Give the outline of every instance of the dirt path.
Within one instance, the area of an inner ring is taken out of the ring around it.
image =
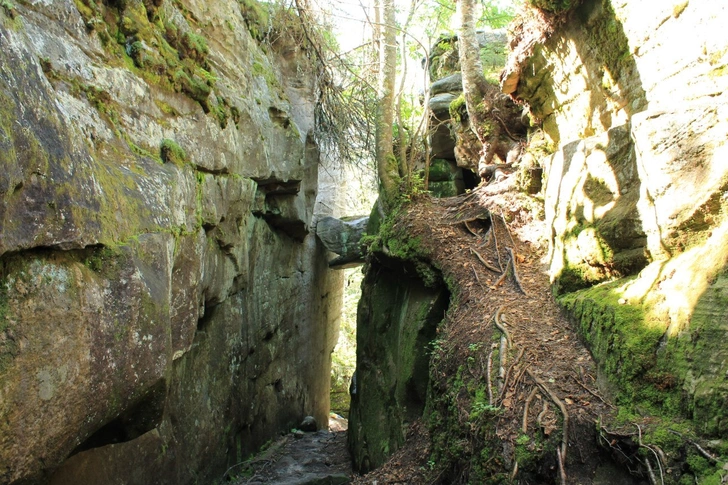
[[[229,471],[228,475],[239,477],[232,482],[236,485],[258,485],[267,484],[290,485],[336,485],[349,483],[351,479],[351,462],[346,443],[346,431],[333,432],[323,430],[316,432],[289,434],[270,445],[267,450],[252,459]]]
[[[561,436],[561,430],[567,428],[547,473],[553,475],[554,483],[588,483],[584,477],[592,475],[597,462],[594,433],[596,420],[610,411],[610,407],[597,392],[595,364],[553,299],[543,257],[545,252],[542,222],[532,214],[535,203],[529,198],[511,189],[509,180],[499,185],[480,187],[470,194],[450,199],[424,199],[412,205],[398,224],[406,226],[407,232],[418,237],[445,278],[454,281],[460,289],[455,308],[451,308],[438,334],[442,347],[435,378],[444,389],[457,371],[465,366],[474,379],[488,382],[490,404],[501,409],[496,432],[502,444],[502,466],[518,477],[518,461],[514,452],[517,440],[524,435]],[[353,483],[438,483],[437,477],[427,476],[428,440],[421,423],[411,439],[384,467],[358,479]],[[466,396],[456,403],[462,420],[468,420],[472,404]],[[508,261],[514,258],[517,280]],[[492,355],[508,356],[502,361]]]

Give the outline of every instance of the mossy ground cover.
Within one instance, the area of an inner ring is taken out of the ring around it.
[[[559,300],[575,324],[580,336],[588,345],[609,385],[618,411],[614,418],[605,422],[604,429],[621,430],[633,439],[635,434],[641,434],[644,446],[632,451],[639,457],[650,453],[649,446],[655,446],[665,454],[667,461],[661,464],[670,472],[664,483],[713,483],[720,478],[722,464],[728,461],[722,441],[715,442],[710,451],[715,460],[708,459],[695,444],[703,437],[714,438],[724,436],[727,420],[725,407],[721,402],[721,394],[726,395],[726,383],[712,377],[704,356],[720,355],[721,339],[710,337],[703,339],[700,335],[719,335],[721,324],[714,319],[716,305],[720,306],[725,294],[721,273],[697,305],[690,325],[683,334],[670,336],[666,333],[667,321],[658,309],[646,299],[638,300],[631,298],[628,289],[637,281],[637,277],[627,278],[562,296]],[[711,388],[710,392],[701,394],[700,389]]]

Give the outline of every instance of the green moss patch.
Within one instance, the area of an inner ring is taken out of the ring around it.
[[[624,405],[662,406],[669,401],[670,409],[675,409],[679,397],[674,391],[675,379],[657,369],[657,350],[666,327],[649,323],[649,308],[639,303],[626,303],[621,290],[630,279],[600,285],[563,296],[558,301],[565,308],[576,325],[577,330],[589,346],[592,354],[603,372],[618,391],[617,402]]]
[[[205,38],[193,32],[193,25],[187,25],[185,30],[164,17],[155,0],[142,3],[132,2],[113,4],[98,3],[91,0],[74,0],[79,11],[84,18],[88,29],[95,31],[111,55],[145,79],[148,83],[186,94],[201,104],[206,113],[210,111],[208,99],[216,80],[207,61],[209,50]]]
[[[165,139],[161,142],[160,149],[160,155],[163,162],[167,163],[171,163],[178,166],[181,166],[189,162],[186,152],[174,141],[169,139]]]

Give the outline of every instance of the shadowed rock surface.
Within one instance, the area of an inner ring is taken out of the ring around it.
[[[50,2],[19,2],[12,10],[0,8],[0,228],[0,483],[76,483],[177,484],[210,482],[279,432],[296,426],[307,413],[324,422],[328,413],[330,354],[336,341],[342,277],[327,268],[327,252],[310,231],[318,188],[319,150],[313,138],[317,67],[299,53],[299,45],[283,34],[274,46],[262,46],[253,34],[255,21],[239,2],[91,2],[65,0]]]

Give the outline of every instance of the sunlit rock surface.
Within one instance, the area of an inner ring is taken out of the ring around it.
[[[692,418],[697,431],[716,438],[728,432],[728,364],[725,338],[728,334],[725,236],[728,208],[728,96],[728,33],[722,20],[728,12],[724,4],[702,1],[653,3],[621,0],[588,0],[521,66],[519,82],[513,96],[527,102],[534,118],[539,120],[556,153],[543,159],[550,272],[564,304],[576,321],[612,387],[623,402],[637,404],[655,413]],[[615,280],[601,287],[591,285]]]

